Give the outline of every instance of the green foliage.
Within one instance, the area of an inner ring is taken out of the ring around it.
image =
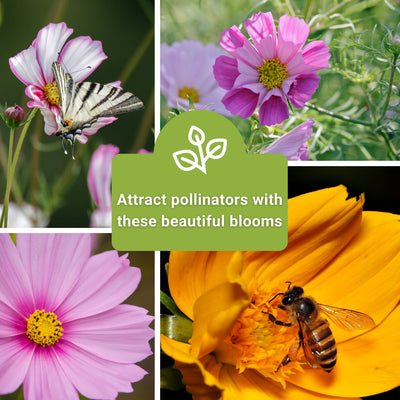
[[[279,126],[261,127],[254,116],[245,121],[238,117],[232,119],[241,132],[249,152],[256,152],[272,142],[274,137],[279,136],[308,119],[314,118],[313,138],[309,142],[309,159],[315,160],[400,160],[400,116],[399,79],[400,67],[398,59],[400,52],[399,36],[400,4],[397,0],[331,1],[295,0],[277,1],[240,0],[233,2],[204,0],[200,3],[181,0],[164,0],[161,9],[161,42],[170,43],[187,39],[218,43],[222,31],[233,25],[240,26],[252,13],[260,11],[271,11],[276,21],[285,14],[304,18],[310,26],[309,40],[324,40],[331,49],[330,68],[318,72],[321,78],[318,89],[304,109],[291,109],[289,119]],[[162,106],[162,122],[166,121],[165,107]]]

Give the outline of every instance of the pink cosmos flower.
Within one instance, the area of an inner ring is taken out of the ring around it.
[[[310,139],[312,134],[312,128],[315,122],[312,118],[311,118],[280,137],[267,147],[261,150],[260,153],[267,154],[284,154],[289,161],[304,161],[308,160],[308,149],[306,141]]]
[[[161,64],[161,93],[166,97],[169,107],[177,108],[177,104],[185,110],[189,111],[189,96],[196,109],[207,109],[221,114],[227,116],[233,116],[220,101],[226,92],[226,91],[220,88],[213,75],[212,71],[212,67],[217,57],[226,53],[212,43],[205,45],[198,41],[190,40],[184,40],[181,42],[175,42],[170,46],[165,43],[161,44],[160,52]]]
[[[91,216],[90,227],[111,227],[111,212],[112,206],[111,197],[112,159],[115,155],[119,153],[119,148],[111,144],[107,145],[100,145],[91,157],[88,174],[88,187],[93,200],[98,208],[94,210]]]
[[[140,269],[129,266],[127,255],[119,257],[117,251],[109,251],[90,257],[90,234],[18,234],[16,247],[8,234],[0,234],[0,394],[12,393],[23,383],[24,400],[60,399],[79,400],[78,392],[91,399],[115,399],[119,392],[133,392],[131,383],[142,379],[146,371],[134,364],[149,356],[151,352],[148,342],[153,336],[153,330],[147,326],[153,318],[147,314],[147,310],[127,304],[121,304],[136,288],[140,280]]]
[[[222,102],[231,113],[246,118],[250,117],[259,105],[259,117],[261,125],[273,125],[283,121],[289,117],[287,98],[295,108],[303,107],[318,87],[319,77],[315,71],[329,67],[328,61],[330,57],[329,49],[323,41],[314,41],[304,46],[309,33],[309,27],[304,20],[294,17],[283,16],[279,19],[278,32],[277,36],[272,13],[260,13],[254,15],[245,22],[245,27],[250,36],[251,41],[235,26],[225,30],[221,35],[220,45],[234,57],[224,56],[218,57],[214,65],[214,75],[220,86],[228,91],[223,97]]]
[[[52,23],[41,29],[29,48],[24,50],[9,60],[10,67],[15,76],[26,85],[25,93],[31,100],[26,104],[31,108],[39,108],[44,118],[45,124],[45,133],[49,135],[56,133],[60,123],[61,117],[59,109],[59,95],[51,67],[53,62],[56,61],[61,64],[65,71],[70,73],[74,80],[78,82],[85,80],[107,57],[103,51],[101,42],[92,40],[89,36],[81,36],[66,42],[67,38],[72,34],[73,29],[68,28],[66,24],[62,22],[57,24]],[[85,129],[82,135],[77,135],[76,139],[82,143],[86,143],[87,139],[86,135],[95,134],[99,128],[114,121],[115,117],[100,119],[89,128]]]

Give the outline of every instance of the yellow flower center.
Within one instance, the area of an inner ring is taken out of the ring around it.
[[[190,99],[194,103],[195,103],[199,102],[200,98],[199,94],[198,93],[195,88],[189,87],[183,87],[185,88],[181,88],[178,93],[179,97],[185,99]]]
[[[44,96],[48,103],[52,105],[58,105],[59,103],[59,94],[57,86],[55,82],[54,82],[46,84],[44,90]]]
[[[298,325],[288,326],[282,326],[276,324],[270,320],[269,314],[271,314],[278,320],[284,322],[290,322],[288,316],[288,312],[277,307],[280,302],[281,297],[279,295],[272,303],[268,303],[274,295],[283,290],[277,290],[267,293],[256,290],[252,295],[251,301],[249,305],[242,313],[236,322],[226,342],[231,348],[231,352],[235,354],[236,366],[240,373],[249,368],[254,369],[263,375],[285,384],[285,379],[296,370],[303,370],[298,361],[293,361],[284,367],[277,370],[282,361],[289,353],[292,346],[298,343],[299,339],[298,334]]]
[[[53,313],[46,313],[45,310],[36,310],[27,320],[27,327],[26,334],[30,340],[44,347],[50,346],[56,343],[63,334],[62,323],[58,321],[57,316]]]
[[[259,73],[259,82],[263,84],[268,90],[275,88],[281,88],[283,83],[289,76],[289,75],[286,69],[286,65],[281,63],[278,58],[270,59],[262,61],[264,62],[256,69]]]

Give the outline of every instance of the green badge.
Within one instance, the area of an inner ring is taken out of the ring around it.
[[[172,119],[162,130],[157,139],[154,154],[120,154],[113,158],[112,173],[112,245],[118,250],[281,250],[287,246],[287,159],[281,154],[247,154],[240,134],[234,125],[226,118],[210,111],[198,111],[185,112]]]

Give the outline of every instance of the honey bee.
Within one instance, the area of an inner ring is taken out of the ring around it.
[[[279,308],[288,311],[290,323],[277,320],[272,314],[268,313],[270,321],[278,325],[285,326],[292,326],[298,323],[299,329],[299,342],[289,350],[289,354],[285,357],[277,368],[276,372],[282,367],[295,360],[300,347],[302,347],[306,361],[313,368],[321,368],[327,373],[331,372],[336,363],[337,357],[336,343],[329,325],[328,320],[322,317],[320,313],[323,313],[334,323],[339,327],[346,330],[363,329],[369,329],[375,326],[374,320],[369,316],[363,313],[357,311],[319,304],[312,298],[303,296],[304,291],[302,287],[296,286],[290,287],[292,282],[287,282],[289,284],[286,292],[277,294],[268,302],[272,302],[277,296],[282,296],[281,304],[278,305]]]

